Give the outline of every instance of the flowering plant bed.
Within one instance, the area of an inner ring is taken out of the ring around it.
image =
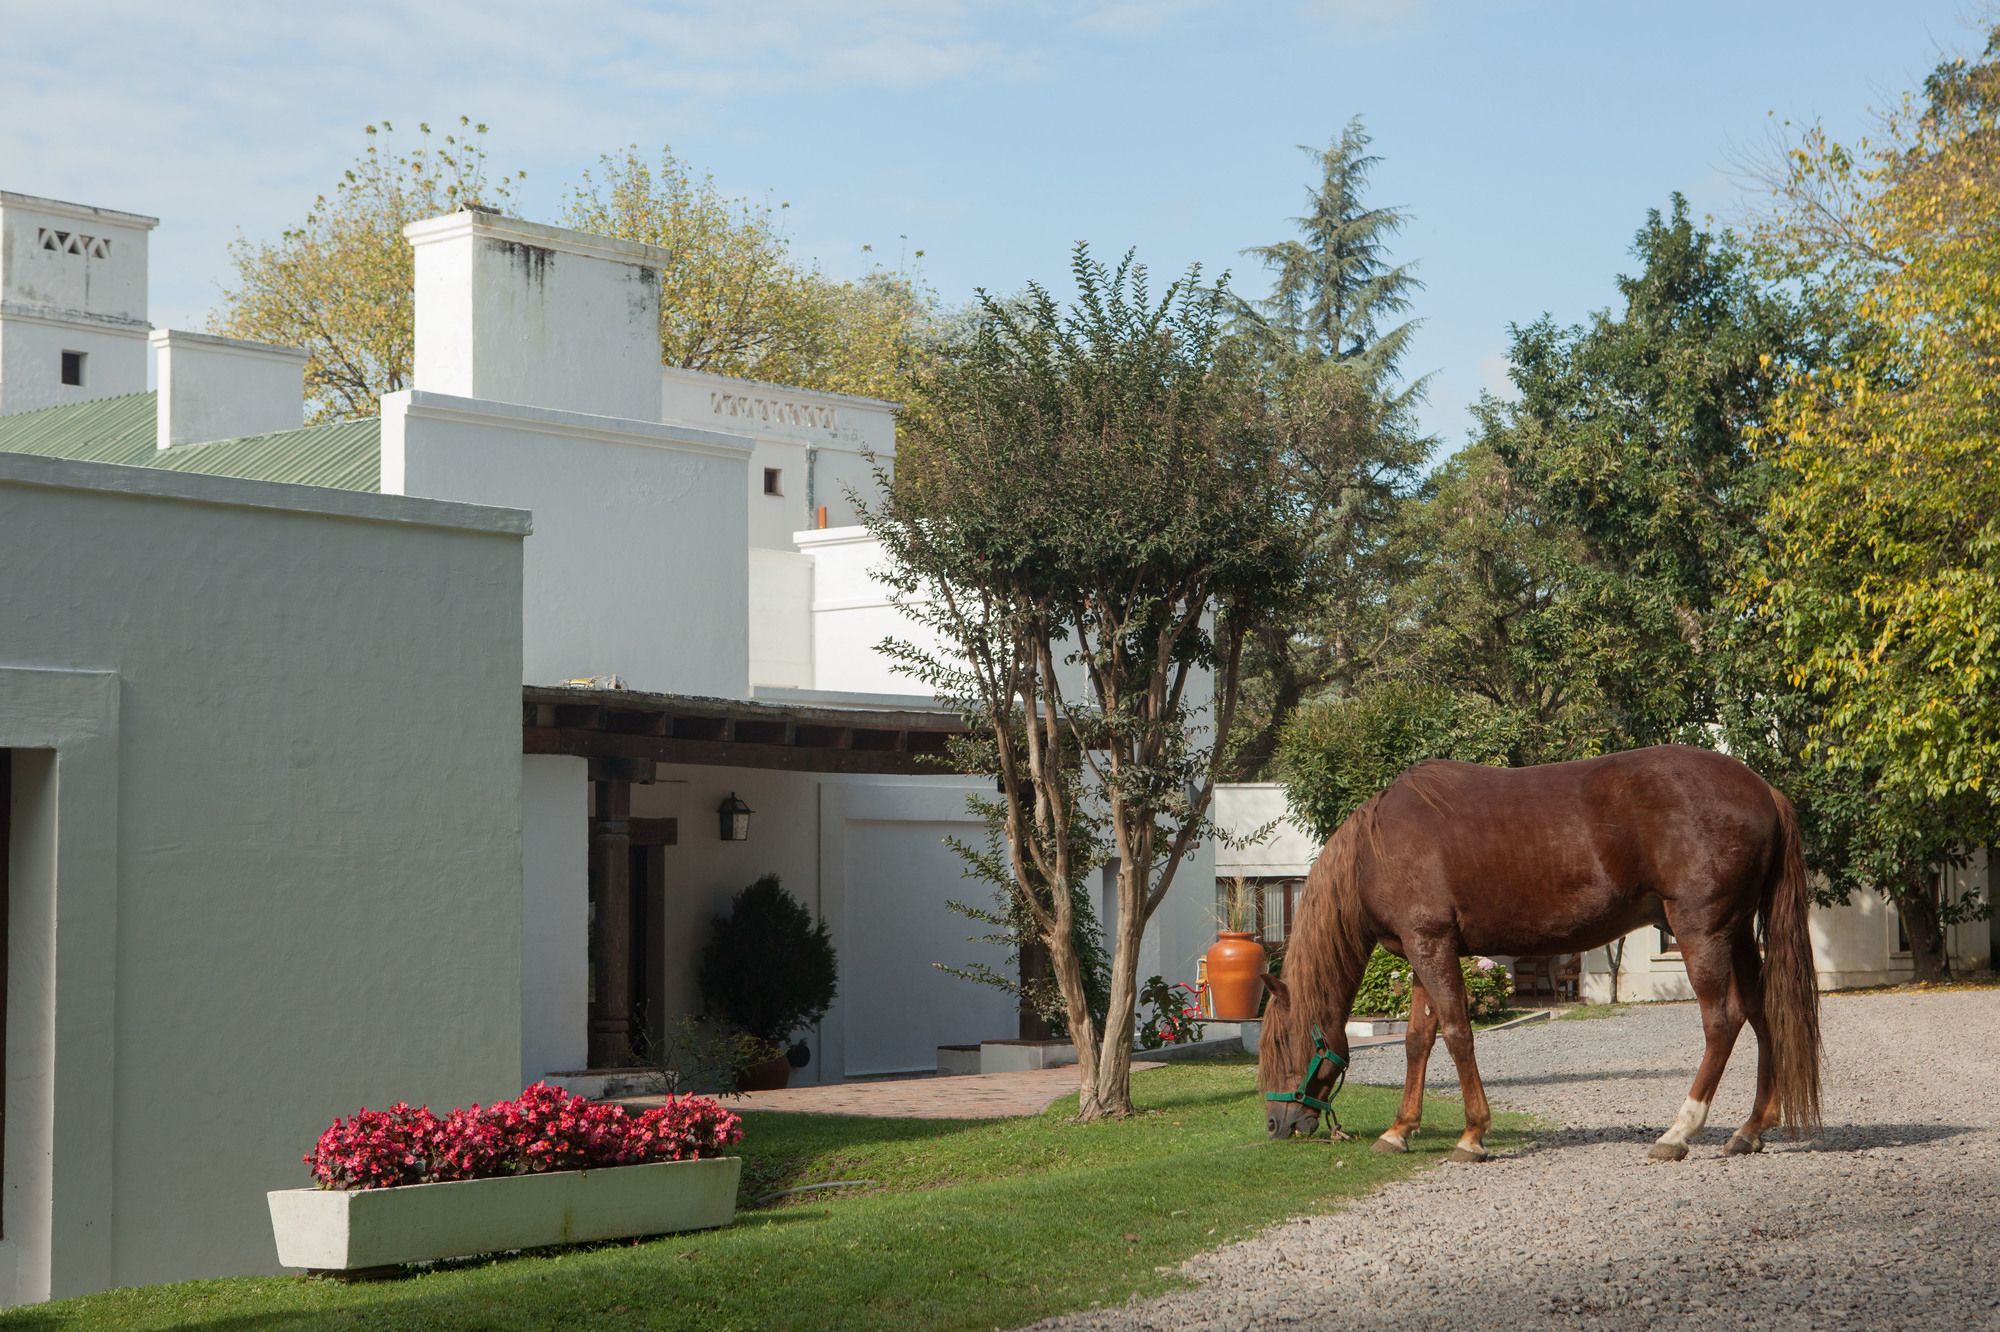
[[[426,1107],[395,1106],[334,1121],[305,1159],[319,1187],[273,1191],[268,1196],[281,1264],[317,1270],[347,1271],[434,1259],[726,1225],[733,1219],[741,1159],[719,1155],[741,1140],[740,1119],[707,1097],[681,1097],[637,1115],[538,1083],[513,1100],[436,1115]]]

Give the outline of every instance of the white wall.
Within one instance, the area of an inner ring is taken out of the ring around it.
[[[1277,783],[1219,783],[1214,795],[1213,816],[1217,823],[1239,837],[1268,827],[1263,837],[1248,845],[1216,848],[1216,873],[1226,879],[1240,874],[1246,877],[1288,877],[1302,875],[1317,857],[1323,844],[1288,813],[1283,785]]]
[[[886,560],[880,544],[860,526],[794,533],[797,548],[813,562],[812,611],[813,687],[819,690],[868,694],[910,694],[922,691],[916,679],[893,669],[892,662],[876,649],[885,639],[896,638],[936,647],[937,636],[907,620],[890,602],[888,591],[873,574]]]
[[[554,408],[602,416],[658,421],[659,271],[673,256],[661,248],[488,214],[461,212],[412,224],[404,230],[415,251],[415,388],[463,397]]]
[[[755,442],[746,492],[752,545],[767,549],[792,550],[794,532],[817,527],[817,507],[827,508],[829,527],[845,527],[859,521],[849,490],[868,496],[875,492],[870,453],[886,467],[894,461],[896,404],[871,398],[812,391],[663,366],[659,374],[659,411],[661,421],[739,433]],[[777,468],[781,474],[779,497],[764,494],[764,469]]]
[[[535,527],[525,549],[523,655],[524,682],[550,684],[583,676],[619,675],[631,689],[741,698],[748,690],[748,551],[742,495],[748,444],[736,436],[406,390],[383,398],[382,491],[532,510]]]
[[[589,800],[588,761],[580,757],[526,754],[522,759],[522,1012],[521,1079],[525,1087],[548,1073],[586,1067],[588,1010],[587,969],[578,961],[587,957],[589,921]]]
[[[156,355],[157,407],[157,446],[163,448],[296,429],[303,424],[303,382],[307,353],[295,349],[178,330],[155,330],[148,339]]]
[[[448,1106],[514,1092],[520,1069],[520,543],[526,515],[392,498],[0,454],[0,567],[9,571],[0,658],[0,747],[37,752],[16,784],[17,845],[9,944],[10,1097],[40,1079],[53,1088],[44,1121],[10,1113],[0,1302],[127,1284],[277,1269],[262,1191],[307,1182],[299,1158],[333,1116],[400,1098]],[[27,1167],[46,1158],[45,1186]]]
[[[748,629],[749,677],[750,685],[810,690],[814,685],[812,616],[813,562],[810,557],[794,552],[752,546],[749,552],[749,618]]]
[[[0,191],[0,412],[15,413],[139,391],[146,389],[147,233],[158,223],[155,218]],[[85,382],[80,387],[61,384],[59,359],[63,350],[85,352]]]

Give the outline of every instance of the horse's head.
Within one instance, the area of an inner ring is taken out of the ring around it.
[[[1319,1127],[1321,1108],[1329,1102],[1346,1059],[1344,1032],[1336,1032],[1331,1039],[1316,1029],[1301,1006],[1295,1006],[1283,980],[1266,974],[1264,980],[1270,992],[1259,1043],[1258,1091],[1267,1094],[1263,1100],[1268,1135],[1279,1141],[1295,1134],[1311,1137]]]

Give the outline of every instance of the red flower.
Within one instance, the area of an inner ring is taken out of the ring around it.
[[[387,1111],[362,1110],[329,1126],[304,1160],[321,1188],[358,1189],[697,1158],[717,1155],[742,1140],[741,1119],[709,1097],[681,1096],[637,1115],[539,1083],[512,1100],[454,1110],[440,1120],[425,1107],[412,1108],[401,1101]]]

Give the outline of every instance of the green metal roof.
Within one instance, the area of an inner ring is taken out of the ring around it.
[[[130,465],[150,465],[156,449],[156,394],[145,392],[0,417],[0,451],[33,454],[79,460]]]
[[[380,491],[379,417],[160,450],[156,446],[156,393],[146,392],[0,417],[0,451],[370,492]]]

